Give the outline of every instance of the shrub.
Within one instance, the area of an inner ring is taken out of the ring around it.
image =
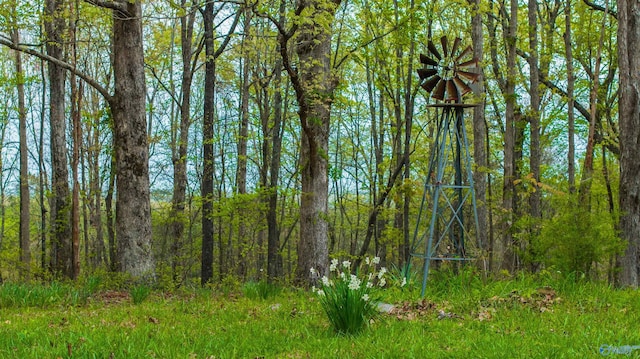
[[[593,213],[588,209],[569,201],[564,208],[549,219],[542,222],[539,239],[533,242],[534,259],[548,267],[553,267],[564,273],[579,273],[588,276],[592,273],[595,264],[599,263],[604,264],[613,256],[623,250],[623,242],[617,237],[613,219],[608,213],[604,214]]]
[[[374,293],[375,286],[383,287],[387,284],[384,276],[387,268],[382,268],[377,272],[375,266],[380,262],[377,257],[372,260],[366,257],[366,264],[362,273],[350,274],[349,270],[352,264],[348,261],[343,261],[341,269],[337,259],[333,259],[330,268],[329,277],[323,275],[319,289],[314,289],[334,331],[339,334],[353,335],[362,331],[377,313],[377,298]],[[312,274],[317,274],[312,267]]]

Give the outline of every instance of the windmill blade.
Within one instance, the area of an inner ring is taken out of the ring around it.
[[[457,71],[457,74],[461,77],[468,80],[472,83],[476,81],[480,75],[477,73],[470,72],[464,71]]]
[[[420,62],[426,65],[437,66],[438,66],[438,62],[436,60],[430,59],[432,58],[425,56],[427,55],[420,54]]]
[[[452,46],[451,53],[451,57],[456,56],[456,52],[458,48],[462,38],[456,37],[454,41],[453,48]]]
[[[444,95],[445,91],[446,81],[442,80],[440,80],[437,84],[436,88],[435,89],[432,93],[432,97],[435,99],[443,101],[442,100],[444,99]]]
[[[459,69],[460,68],[477,67],[478,61],[478,59],[474,57],[473,59],[463,62],[457,65]]]
[[[417,71],[419,75],[419,77],[423,80],[428,78],[438,73],[437,69],[428,69],[422,68],[424,69],[418,69]]]
[[[458,91],[460,98],[461,98],[467,94],[467,93],[472,92],[472,89],[458,77],[453,77],[453,81]]]
[[[473,52],[473,48],[469,45],[459,54],[455,60],[457,62],[458,62],[464,57]]]
[[[453,80],[447,80],[446,83],[446,93],[447,95],[445,99],[446,102],[456,102],[459,98],[459,96],[457,88]]]
[[[448,58],[448,40],[446,35],[444,36],[442,36],[440,40],[441,40],[441,43],[445,59],[447,56]]]
[[[421,86],[425,91],[430,92],[431,92],[441,79],[439,75],[435,75],[430,78],[426,79],[421,85]]]
[[[439,60],[443,59],[442,58],[442,57],[438,51],[434,44],[430,39],[428,42],[428,50]]]

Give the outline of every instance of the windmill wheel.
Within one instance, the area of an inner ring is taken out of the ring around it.
[[[421,87],[431,94],[431,97],[437,100],[448,102],[460,103],[463,96],[472,91],[468,84],[474,83],[478,78],[480,74],[469,71],[478,66],[478,60],[472,56],[473,49],[469,45],[461,51],[459,46],[462,39],[456,37],[450,49],[447,37],[443,36],[440,40],[442,53],[440,53],[433,42],[429,39],[428,46],[430,56],[420,54],[420,62],[425,66],[417,71],[421,81]]]

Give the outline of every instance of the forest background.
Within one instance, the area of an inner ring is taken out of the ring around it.
[[[482,75],[465,101],[480,104],[466,113],[465,125],[471,137],[479,229],[466,249],[475,266],[491,274],[546,268],[627,285],[638,286],[639,176],[637,131],[639,123],[636,62],[633,2],[583,1],[383,1],[369,0],[196,1],[53,0],[39,1],[1,0],[0,21],[0,282],[71,277],[107,270],[156,281],[161,287],[254,280],[307,284],[316,280],[308,269],[327,273],[329,257],[353,259],[356,264],[366,255],[379,255],[382,264],[408,276],[407,263],[420,267],[413,238],[438,115],[417,77],[419,53],[427,53],[428,40],[460,37],[479,60]]]

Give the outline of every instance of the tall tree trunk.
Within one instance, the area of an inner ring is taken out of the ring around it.
[[[223,42],[216,51],[214,33],[214,3],[208,0],[201,12],[204,24],[205,62],[203,130],[203,174],[201,186],[202,206],[202,236],[201,285],[209,283],[213,277],[213,267],[214,227],[213,223],[214,175],[214,133],[213,129],[215,118],[215,96],[216,60],[222,53],[230,41],[230,37],[238,23],[242,11],[238,10],[233,23]]]
[[[282,131],[284,118],[282,90],[282,81],[283,59],[277,58],[273,69],[274,73],[273,79],[275,91],[273,100],[274,112],[272,132],[272,145],[269,181],[267,223],[268,228],[267,251],[267,273],[269,281],[273,281],[282,276],[283,272],[283,260],[280,245],[280,229],[277,218],[278,200],[278,193],[280,173],[282,145]],[[280,25],[284,26],[285,1],[280,1]],[[279,42],[277,45],[279,53],[281,44]]]
[[[621,237],[628,243],[624,255],[620,258],[621,270],[619,277],[619,284],[627,286],[638,287],[639,283],[640,254],[639,250],[640,246],[640,193],[640,148],[637,142],[640,137],[640,58],[636,53],[640,45],[640,3],[632,0],[618,0],[617,4],[618,14],[618,58],[620,73],[619,78],[620,84],[619,117],[621,154],[620,159],[620,210],[622,214],[620,222]]]
[[[92,258],[92,262],[94,269],[105,263],[105,247],[101,208],[102,206],[100,169],[99,160],[100,153],[98,144],[100,143],[99,134],[98,123],[95,123],[93,128],[92,141],[93,146],[90,146],[88,154],[89,172],[89,222],[91,227],[95,229],[95,236],[92,250],[94,254]]]
[[[46,91],[42,91],[41,104],[41,110],[39,136],[38,153],[39,190],[40,210],[40,264],[40,269],[44,275],[47,268],[46,248],[47,232],[47,208],[45,200],[45,195],[46,171],[44,165],[44,130],[46,119],[46,113],[45,109],[46,103]],[[41,68],[41,76],[43,87],[46,87],[46,78],[44,62],[43,61]],[[1,140],[4,140],[4,126]]]
[[[114,10],[113,29],[113,61],[115,84],[115,92],[111,105],[114,123],[115,151],[117,171],[116,186],[116,231],[119,265],[119,270],[130,274],[135,278],[151,278],[155,276],[155,266],[151,248],[152,235],[151,230],[150,189],[148,161],[148,148],[146,110],[146,85],[145,81],[141,2],[137,0],[120,3],[126,12]]]
[[[51,210],[51,268],[54,275],[63,275],[69,278],[73,278],[71,234],[71,210],[66,148],[65,89],[65,70],[56,64],[48,61],[49,83],[49,95],[50,143],[52,174],[52,188],[53,192]],[[64,5],[62,0],[46,0],[45,5],[45,29],[47,36],[46,48],[48,55],[58,60],[63,60],[63,36],[65,32]]]
[[[80,118],[81,114],[82,86],[78,84],[75,74],[72,73],[70,78],[71,102],[72,144],[73,144],[71,165],[72,173],[72,199],[71,222],[72,264],[72,276],[74,280],[78,277],[80,269],[80,257],[79,253],[80,231],[80,190],[79,177],[80,149],[82,140],[81,123]],[[69,22],[69,36],[71,43],[71,61],[75,67],[77,62],[76,25],[78,18],[78,9],[75,9],[75,2],[69,2],[69,11],[72,17]]]
[[[2,251],[3,243],[5,237],[6,219],[6,199],[5,190],[4,171],[0,171],[0,252]],[[2,149],[4,148],[5,144],[6,132],[8,121],[8,116],[3,116],[3,118],[0,118],[0,169],[4,168],[4,158],[2,154],[3,153]],[[3,277],[0,271],[0,284],[4,283],[3,282]]]
[[[537,18],[538,10],[538,2],[535,0],[528,0],[529,47],[530,55],[528,60],[529,64],[530,80],[530,113],[528,114],[530,135],[530,168],[536,187],[540,180],[540,163],[541,159],[540,140],[540,92],[539,85],[538,38],[538,22]],[[536,219],[541,217],[541,193],[537,187],[530,194],[529,203],[531,216]]]
[[[516,132],[517,134],[515,83],[516,81],[516,62],[517,24],[518,0],[510,0],[510,11],[508,21],[508,28],[505,36],[505,40],[507,47],[507,73],[504,94],[506,105],[505,116],[504,153],[503,206],[506,218],[504,222],[502,247],[503,253],[502,268],[510,271],[516,269],[516,259],[512,229],[515,218],[514,214],[516,198],[515,188],[516,172],[515,154],[516,150]]]
[[[72,229],[72,276],[74,280],[78,277],[80,269],[80,257],[79,253],[80,237],[80,188],[79,177],[80,149],[82,136],[80,116],[82,96],[82,85],[78,86],[75,76],[72,75],[70,80],[71,84],[71,99],[72,137],[73,141],[72,158],[72,177],[73,181],[72,196],[72,221],[71,225]]]
[[[172,241],[172,269],[174,280],[179,280],[180,275],[179,271],[183,255],[183,238],[186,219],[185,210],[187,179],[187,155],[189,130],[191,123],[190,109],[191,105],[191,88],[193,76],[192,66],[193,46],[193,31],[195,19],[195,11],[187,6],[186,1],[182,0],[181,7],[187,14],[180,18],[181,28],[182,77],[181,88],[180,122],[176,148],[174,148],[172,161],[173,165],[173,185],[172,206],[170,220],[170,237]]]
[[[286,37],[281,34],[281,54],[296,93],[299,108],[298,112],[301,125],[301,144],[300,159],[302,188],[300,210],[300,241],[298,247],[298,264],[296,272],[296,282],[307,285],[319,280],[309,270],[314,267],[321,275],[328,272],[328,224],[327,220],[328,202],[328,142],[332,96],[337,83],[331,68],[331,27],[339,1],[311,0],[298,0],[297,9],[303,9],[314,16],[299,24],[295,50],[299,59],[297,72],[288,61],[286,50]]]
[[[487,217],[487,187],[488,165],[485,139],[487,130],[485,120],[484,75],[480,69],[481,75],[476,83],[475,92],[474,94],[481,99],[479,106],[474,109],[473,116],[473,132],[475,169],[473,176],[477,208],[478,230],[476,234],[476,241],[478,248],[482,250],[483,254],[484,268],[490,270],[492,251],[488,238]],[[472,0],[473,17],[472,18],[472,39],[474,54],[475,58],[482,60],[484,55],[484,40],[482,20],[483,14],[480,10],[480,0]]]
[[[572,30],[571,25],[572,15],[571,11],[572,7],[572,0],[566,0],[565,7],[565,31],[564,36],[565,50],[565,54],[567,66],[567,86],[568,128],[567,132],[568,140],[568,152],[567,156],[568,164],[568,185],[570,194],[575,192],[575,125],[574,102],[574,95],[575,79],[573,67],[572,36]]]
[[[29,280],[30,276],[30,264],[31,260],[30,243],[30,197],[29,182],[28,159],[27,134],[26,122],[27,118],[25,99],[24,75],[22,67],[22,57],[20,51],[15,51],[15,65],[18,101],[19,135],[20,179],[19,183],[20,193],[20,214],[19,237],[20,250],[21,274],[24,279]],[[18,28],[12,29],[12,39],[15,44],[18,44],[20,40]]]
[[[201,284],[205,285],[213,279],[213,249],[214,245],[213,206],[214,188],[213,177],[214,173],[213,132],[215,109],[215,78],[216,74],[214,54],[214,32],[213,28],[214,6],[210,1],[206,3],[203,14],[204,30],[205,52],[204,106],[203,127],[203,174],[201,186],[202,208],[202,252],[201,275]]]
[[[236,185],[236,193],[242,197],[247,193],[246,187],[247,167],[247,153],[248,131],[249,117],[250,61],[250,46],[249,38],[251,30],[251,24],[252,14],[251,10],[247,8],[244,12],[242,50],[244,55],[241,72],[242,76],[240,114],[240,124],[237,142],[237,154]],[[245,199],[242,198],[240,202],[240,210],[238,214],[240,218],[238,229],[238,260],[237,273],[243,279],[246,275],[246,258],[245,254],[246,240],[246,224],[245,220],[246,216],[243,210],[245,206]],[[265,162],[264,166],[268,165]]]

